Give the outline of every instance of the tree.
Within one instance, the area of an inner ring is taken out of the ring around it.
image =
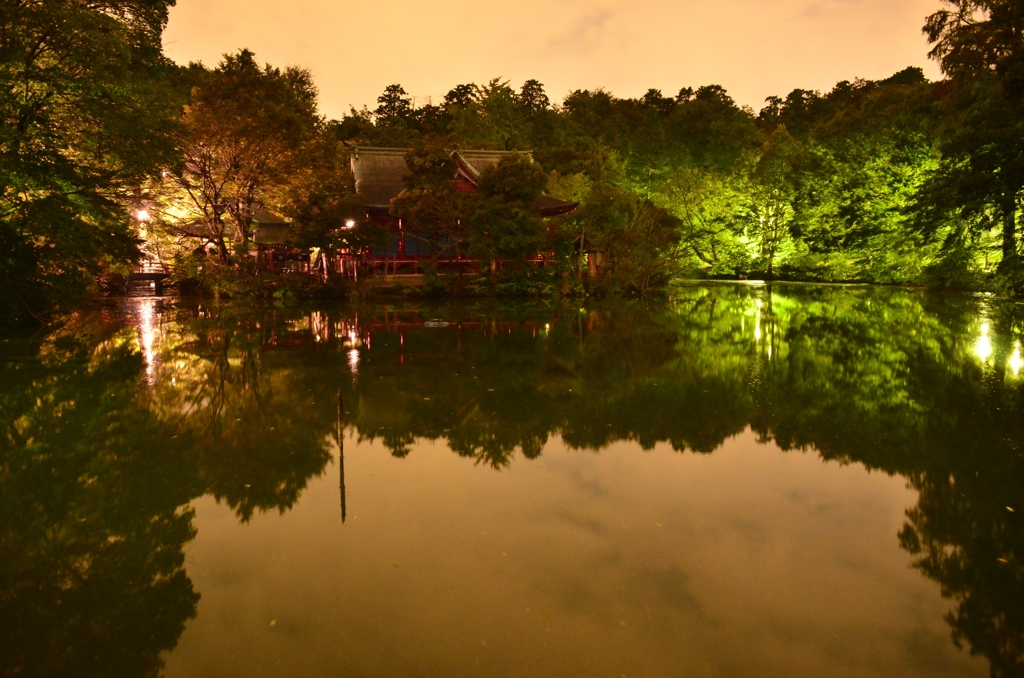
[[[743,228],[742,216],[744,195],[740,179],[736,176],[689,167],[667,171],[660,175],[652,193],[653,202],[667,210],[679,220],[680,244],[696,261],[694,267],[712,274],[733,273],[746,270],[750,260],[740,239]]]
[[[385,123],[390,123],[408,117],[412,111],[412,100],[401,85],[395,84],[386,87],[384,91],[378,98],[378,106],[375,113],[379,120]]]
[[[269,65],[259,67],[252,52],[245,50],[226,56],[215,70],[201,75],[182,118],[182,131],[177,140],[182,156],[180,164],[166,172],[160,190],[159,214],[175,235],[214,245],[223,264],[232,259],[229,243],[237,254],[246,253],[251,236],[251,222],[254,211],[261,207],[281,209],[283,189],[303,163],[306,149],[324,124],[316,111],[317,93],[308,71],[292,67],[282,71]]]
[[[944,8],[928,16],[924,31],[933,47],[930,53],[950,79],[951,92],[946,102],[952,124],[946,127],[942,147],[944,158],[941,168],[923,196],[923,207],[934,214],[957,210],[984,230],[990,226],[989,214],[993,212],[1002,230],[1002,260],[999,267],[1005,272],[1015,267],[1018,255],[1017,211],[1024,180],[1024,39],[1024,5],[1018,0],[943,0]]]
[[[475,196],[475,204],[469,219],[469,242],[471,249],[479,255],[495,260],[502,259],[510,261],[513,268],[518,268],[524,258],[543,250],[548,241],[548,233],[535,202],[540,197],[547,182],[547,174],[525,154],[513,153],[501,158],[498,163],[484,170],[481,176],[479,193]]]
[[[406,188],[392,202],[392,213],[407,223],[415,224],[416,230],[422,232],[435,261],[442,254],[458,257],[462,254],[466,238],[470,196],[456,188],[453,181],[456,166],[448,151],[438,145],[429,146],[421,145],[410,150],[405,159],[410,172],[406,180]]]
[[[95,2],[12,0],[0,4],[0,250],[0,316],[6,320],[41,314],[58,303],[76,299],[95,288],[95,277],[107,267],[127,267],[138,255],[133,218],[138,187],[174,152],[168,134],[174,114],[177,87],[175,69],[161,55],[161,37],[171,0],[99,0]]]
[[[450,128],[452,136],[460,142],[474,146],[510,150],[524,148],[524,130],[519,99],[516,92],[510,87],[508,82],[496,77],[484,85],[472,85],[473,91],[469,97],[471,101],[470,105],[465,105],[467,92],[463,90],[450,92],[449,96],[458,95],[450,108],[453,117]]]
[[[804,150],[795,169],[796,195],[794,199],[795,214],[791,230],[800,251],[787,261],[787,267],[809,277],[837,280],[864,279],[886,282],[920,280],[924,269],[933,262],[938,246],[915,229],[911,212],[915,197],[940,159],[933,139],[936,85],[928,82],[919,68],[909,68],[881,81],[840,82],[832,91],[808,105],[806,97],[789,97],[773,115],[792,134],[791,120],[802,125]]]
[[[765,142],[760,158],[750,174],[751,187],[747,209],[748,228],[757,244],[757,253],[761,263],[766,266],[766,272],[769,278],[774,277],[774,262],[780,246],[789,237],[789,227],[794,215],[793,203],[794,191],[792,176],[793,163],[800,146],[789,134],[784,126],[780,126]]]
[[[520,90],[518,101],[521,107],[530,113],[535,113],[549,109],[550,103],[543,84],[533,78],[524,82]]]
[[[639,296],[644,296],[657,289],[663,289],[679,271],[679,221],[665,210],[648,201],[634,198],[629,205],[628,218],[611,238],[605,238],[602,267],[600,272],[599,283],[619,290],[632,292]]]
[[[301,250],[308,251],[315,248],[324,252],[341,250],[358,251],[364,247],[380,245],[384,235],[381,229],[367,218],[366,197],[354,192],[354,182],[349,166],[348,155],[340,142],[325,134],[319,136],[304,148],[304,163],[290,176],[282,205],[282,214],[291,220],[290,244]],[[328,275],[327,260],[321,257],[324,277]]]

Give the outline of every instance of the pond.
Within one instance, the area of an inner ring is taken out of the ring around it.
[[[870,287],[723,284],[685,287],[661,302],[508,302],[280,307],[175,299],[132,299],[68,317],[46,332],[0,341],[0,674],[30,676],[817,676],[1016,676],[1024,664],[1024,308],[991,300]]]

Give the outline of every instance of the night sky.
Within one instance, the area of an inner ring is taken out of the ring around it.
[[[519,0],[515,2],[486,0],[339,2],[327,0],[178,0],[164,37],[167,55],[181,64],[195,59],[214,66],[222,53],[246,47],[273,65],[300,65],[311,69],[320,90],[322,112],[332,118],[342,117],[350,105],[374,107],[377,95],[389,84],[400,82],[419,104],[438,100],[456,84],[467,82],[481,83],[500,76],[516,88],[528,77],[544,82],[551,100],[558,102],[571,90],[602,87],[621,97],[641,96],[651,86],[673,96],[681,87],[720,83],[738,102],[760,110],[766,95],[784,95],[796,87],[828,91],[838,80],[858,78],[880,79],[908,66],[922,66],[929,78],[938,78],[938,70],[927,58],[927,44],[920,30],[927,15],[938,8],[938,0],[720,0],[711,3],[688,0]]]

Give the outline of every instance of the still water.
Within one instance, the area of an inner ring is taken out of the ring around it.
[[[754,676],[1017,676],[1024,667],[1024,308],[989,300],[860,287],[723,285],[687,287],[663,303],[511,303],[281,308],[142,298],[67,318],[48,333],[0,341],[0,674],[26,676]]]

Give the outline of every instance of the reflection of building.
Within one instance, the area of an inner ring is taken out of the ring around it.
[[[367,258],[373,268],[379,263],[391,264],[393,271],[417,272],[420,261],[432,258],[431,243],[444,249],[445,242],[430,243],[413,224],[406,224],[391,214],[391,201],[405,189],[405,180],[410,173],[405,159],[410,149],[358,147],[352,150],[351,165],[356,191],[366,197],[369,216],[388,231],[389,241],[384,249],[372,251]],[[477,192],[482,172],[496,165],[502,158],[518,151],[469,151],[455,150],[450,153],[455,165],[453,181],[458,191]],[[551,217],[573,212],[579,203],[561,201],[543,194],[534,204],[541,217]],[[475,269],[479,263],[460,254],[446,253],[439,260],[442,265]],[[547,260],[542,254],[532,258],[540,266]],[[520,152],[528,156],[530,152]]]

